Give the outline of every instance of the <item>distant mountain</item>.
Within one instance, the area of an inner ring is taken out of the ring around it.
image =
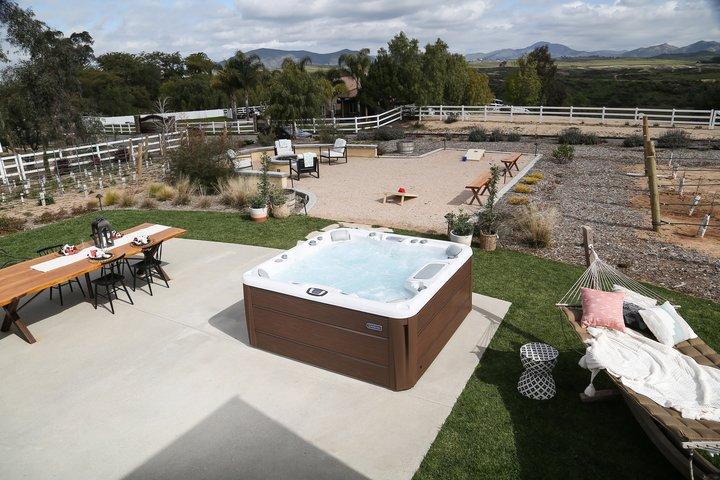
[[[566,57],[570,58],[585,57],[617,57],[648,58],[660,55],[677,54],[689,54],[703,52],[720,52],[720,43],[713,41],[700,41],[684,47],[677,47],[666,43],[664,44],[624,51],[605,50],[589,51],[578,51],[566,46],[567,45],[545,42],[537,42],[527,47],[518,49],[503,49],[485,53],[475,53],[467,54],[466,58],[470,61],[477,60],[484,60],[499,61],[516,59],[531,52],[536,48],[547,45],[550,53],[553,57]]]
[[[265,66],[272,69],[280,67],[284,58],[291,58],[296,61],[298,61],[306,57],[310,58],[311,64],[316,65],[337,65],[340,56],[344,54],[351,54],[357,52],[347,49],[329,53],[318,53],[302,50],[281,50],[275,49],[261,48],[245,52],[245,53],[258,55]]]

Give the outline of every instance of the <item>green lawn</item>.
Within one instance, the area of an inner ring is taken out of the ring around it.
[[[512,251],[500,250],[492,253],[474,252],[474,291],[513,302],[511,308],[419,469],[415,479],[546,478],[572,478],[595,479],[618,478],[678,478],[677,474],[646,438],[623,403],[619,401],[583,405],[576,396],[587,384],[590,375],[576,365],[582,348],[553,305],[565,292],[581,272],[579,268]],[[239,214],[196,212],[114,211],[103,213],[119,230],[144,222],[156,222],[188,229],[188,238],[233,242],[282,248],[289,248],[309,232],[327,225],[326,220],[296,216],[286,220],[254,224]],[[555,398],[546,402],[530,401],[516,393],[516,383],[521,371],[518,348],[528,341],[541,341],[554,345],[562,353],[554,374],[559,390]],[[87,215],[36,230],[0,238],[0,246],[28,255],[41,246],[78,240],[78,232],[89,232],[89,224],[94,215]],[[720,344],[720,305],[678,293],[659,290],[682,307],[682,313],[700,336],[716,349]]]

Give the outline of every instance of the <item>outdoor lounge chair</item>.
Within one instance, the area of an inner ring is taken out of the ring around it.
[[[616,386],[637,421],[650,439],[671,464],[687,479],[705,479],[718,478],[720,470],[701,455],[695,455],[695,449],[702,449],[714,454],[720,453],[720,422],[683,418],[677,410],[665,407],[623,385],[620,380],[611,375],[607,375]],[[581,325],[582,311],[579,293],[582,287],[609,290],[616,284],[660,301],[666,301],[652,291],[600,260],[590,245],[592,262],[586,272],[557,305],[564,314],[578,336],[583,342],[591,337],[586,328]],[[674,348],[695,360],[697,364],[720,368],[720,356],[700,338],[694,338],[677,344]],[[647,332],[638,332],[653,339],[652,333]]]
[[[287,139],[276,140],[274,146],[274,155],[271,160],[284,160],[291,157],[295,159],[295,148],[292,144],[292,140]]]
[[[299,154],[296,161],[290,160],[289,165],[291,177],[294,172],[296,174],[296,178],[299,182],[301,173],[306,173],[319,179],[319,162],[315,153],[311,153]]]
[[[321,159],[327,159],[328,164],[337,163],[340,159],[344,159],[343,163],[347,163],[348,159],[347,152],[347,142],[343,139],[337,138],[332,146],[323,151],[321,148]]]
[[[235,172],[238,173],[243,170],[248,169],[252,169],[252,161],[251,157],[247,156],[239,156],[233,149],[229,149],[226,154],[227,154],[228,159],[232,162]]]

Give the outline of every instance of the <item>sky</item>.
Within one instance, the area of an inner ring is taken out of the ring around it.
[[[289,50],[308,50],[321,53],[366,47],[374,51],[401,30],[425,44],[439,37],[448,43],[452,51],[463,53],[486,52],[502,48],[521,48],[538,41],[561,43],[578,50],[629,49],[664,43],[682,46],[701,40],[720,40],[720,0],[365,0],[124,0],[120,1],[80,0],[19,0],[22,6],[32,8],[39,19],[66,33],[86,30],[94,37],[96,54],[112,51],[140,52],[157,50],[187,54],[204,50],[214,61],[226,58],[239,49],[245,51],[262,47]]]

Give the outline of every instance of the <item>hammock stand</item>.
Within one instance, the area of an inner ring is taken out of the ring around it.
[[[675,410],[661,406],[647,397],[639,394],[626,387],[616,378],[608,374],[608,376],[618,389],[633,415],[652,442],[673,466],[688,480],[702,479],[703,480],[720,479],[720,469],[701,455],[694,455],[697,449],[705,450],[712,456],[720,454],[720,422],[685,419]],[[581,288],[590,288],[606,291],[613,291],[613,286],[618,285],[663,303],[666,299],[601,260],[589,241],[585,245],[589,266],[585,272],[556,305],[561,310],[579,338],[584,342],[592,337],[581,324],[582,313]],[[720,356],[699,337],[674,345],[680,352],[693,358],[699,364],[720,368]],[[654,339],[649,331],[639,333]]]

